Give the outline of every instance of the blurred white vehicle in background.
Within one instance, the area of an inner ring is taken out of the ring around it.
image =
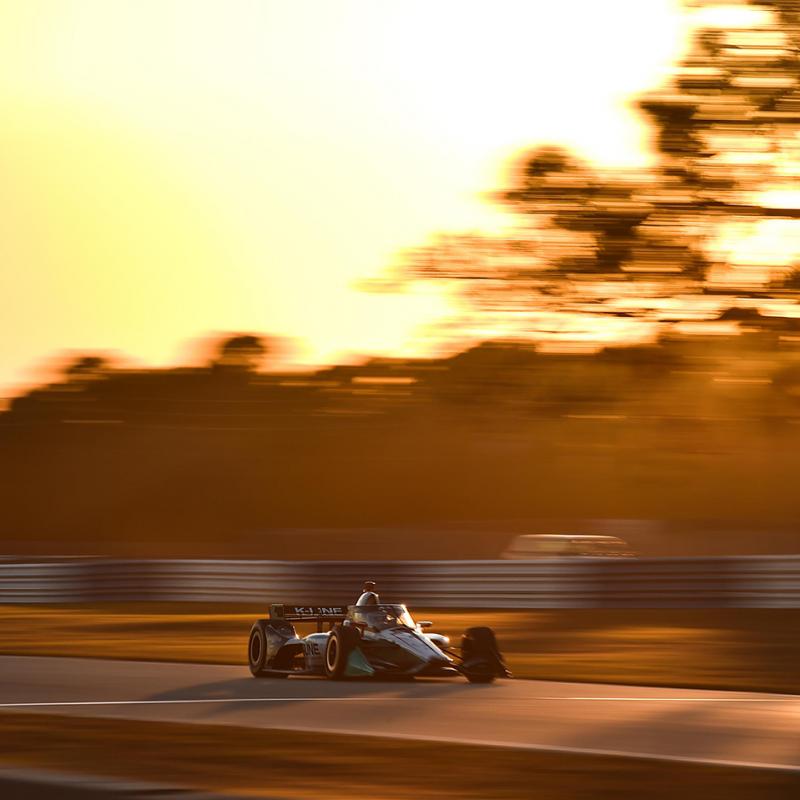
[[[637,555],[628,543],[622,539],[614,536],[573,534],[534,534],[517,536],[513,539],[509,546],[500,556],[505,559],[530,560],[540,558],[582,557],[633,557]]]

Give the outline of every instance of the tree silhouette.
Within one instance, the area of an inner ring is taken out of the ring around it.
[[[782,288],[796,291],[800,291],[800,269],[795,268],[789,274],[788,273],[778,285]]]
[[[757,3],[761,15],[746,28],[702,28],[666,86],[638,98],[637,105],[653,126],[657,166],[645,174],[597,170],[556,145],[541,146],[522,156],[511,172],[510,185],[495,198],[517,214],[518,225],[502,236],[447,235],[411,253],[386,287],[431,280],[454,285],[472,311],[501,313],[541,310],[558,312],[637,316],[655,320],[659,299],[689,293],[765,294],[779,286],[785,294],[800,288],[795,277],[782,282],[789,268],[778,268],[777,279],[764,264],[765,280],[754,287],[751,277],[730,268],[712,246],[730,224],[778,219],[800,220],[800,204],[775,201],[776,193],[793,188],[800,171],[800,9],[796,0],[769,0]],[[711,269],[724,276],[723,288],[709,280]],[[698,0],[690,5],[702,8],[720,5],[713,0]],[[532,324],[541,333],[541,320]]]
[[[269,350],[263,338],[252,334],[239,334],[223,340],[219,345],[217,354],[213,361],[214,367],[241,372],[252,372],[256,371]]]
[[[111,368],[111,363],[107,358],[100,356],[81,356],[69,363],[63,370],[64,377],[69,381],[77,382],[81,381],[92,380],[107,374]]]

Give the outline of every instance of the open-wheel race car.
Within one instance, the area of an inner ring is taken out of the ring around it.
[[[305,606],[271,605],[269,618],[257,620],[251,628],[248,646],[249,668],[255,677],[285,678],[291,675],[323,675],[334,680],[372,676],[423,677],[438,677],[462,674],[472,683],[488,683],[499,677],[511,676],[499,651],[493,631],[487,627],[473,627],[465,630],[459,651],[451,649],[447,636],[423,630],[432,626],[431,622],[415,622],[404,604],[381,604],[373,582],[365,582],[363,591],[354,606]],[[294,627],[294,622],[317,622],[317,631],[300,638]]]

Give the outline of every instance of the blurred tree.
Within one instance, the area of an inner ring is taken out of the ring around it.
[[[223,340],[219,345],[217,354],[212,363],[215,367],[243,372],[255,372],[261,364],[269,350],[263,338],[252,334],[239,334]]]
[[[785,183],[800,174],[797,134],[800,128],[800,6],[796,0],[755,0],[749,4],[753,11],[752,23],[739,28],[702,29],[697,32],[691,49],[678,67],[669,88],[640,98],[639,106],[656,125],[656,146],[663,175],[682,187],[693,189],[691,201],[740,213],[798,216],[797,210],[773,209],[748,193],[775,188],[776,183]],[[701,9],[735,5],[714,0],[690,0],[689,5]]]
[[[792,290],[800,290],[800,269],[795,267],[792,271],[783,277],[782,281],[779,282],[779,287],[782,288]]]
[[[800,171],[800,8],[797,0],[753,0],[751,17],[738,28],[700,28],[666,88],[639,97],[637,105],[653,124],[657,168],[640,176],[620,170],[602,173],[556,145],[541,146],[523,156],[511,173],[511,186],[495,198],[517,213],[518,226],[503,236],[449,235],[411,253],[401,267],[393,285],[432,280],[456,285],[472,310],[500,312],[542,311],[639,316],[658,321],[659,297],[710,291],[709,268],[727,269],[711,251],[725,225],[771,219],[800,220],[800,203],[785,194],[776,202],[777,193],[793,190]],[[753,271],[727,270],[723,290],[728,294],[770,292],[770,274],[754,286]],[[713,0],[688,0],[687,5],[700,10],[732,3]],[[553,319],[529,321],[540,333]],[[795,277],[782,285],[783,291],[799,289]]]
[[[107,358],[100,356],[81,356],[69,363],[63,370],[63,374],[66,379],[71,382],[78,382],[96,379],[105,375],[111,370],[111,363]]]

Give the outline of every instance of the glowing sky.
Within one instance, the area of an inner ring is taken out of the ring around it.
[[[8,391],[32,377],[31,369],[65,350],[120,350],[139,363],[164,364],[178,360],[188,339],[219,331],[273,332],[299,338],[301,359],[320,362],[355,352],[411,352],[416,329],[444,310],[437,296],[377,296],[357,291],[355,280],[380,272],[400,249],[418,245],[438,230],[496,226],[500,219],[481,196],[498,186],[504,165],[516,149],[546,140],[563,142],[604,165],[641,164],[647,159],[647,130],[626,105],[631,96],[662,81],[685,41],[677,0],[470,1],[466,0],[218,0],[0,0],[0,390]]]

